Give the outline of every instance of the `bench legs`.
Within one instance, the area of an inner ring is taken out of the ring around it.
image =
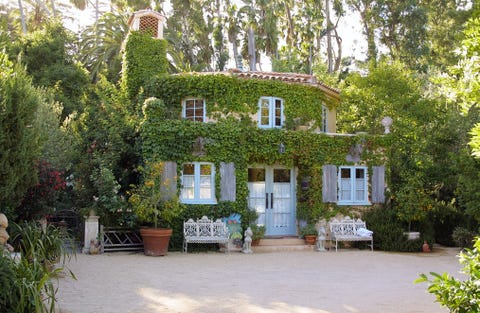
[[[337,253],[338,247],[338,240],[335,240],[335,250]],[[373,251],[373,239],[371,239],[371,245],[370,243],[371,251]],[[331,241],[332,243],[332,240]]]

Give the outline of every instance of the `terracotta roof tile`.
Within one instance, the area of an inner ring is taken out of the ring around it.
[[[225,72],[206,72],[184,73],[180,73],[180,75],[184,74],[205,75],[225,75],[239,77],[237,78],[250,79],[275,80],[284,82],[302,84],[317,87],[325,91],[327,95],[338,100],[339,98],[340,90],[337,89],[317,80],[315,76],[306,74],[292,73],[270,72],[248,71],[241,71],[237,69],[231,69]]]

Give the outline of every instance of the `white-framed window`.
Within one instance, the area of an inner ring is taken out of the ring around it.
[[[205,103],[204,99],[196,98],[187,98],[183,100],[182,105],[182,118],[186,119],[200,122],[204,122],[206,119],[206,110]]]
[[[216,204],[215,193],[215,168],[213,163],[201,162],[194,162],[190,163],[184,163],[182,167],[182,179],[181,177],[182,185],[180,199],[182,203],[199,204]]]
[[[261,128],[282,128],[284,121],[284,116],[283,111],[284,107],[283,103],[283,99],[274,97],[261,97],[259,101],[258,122],[258,126]]]
[[[340,166],[338,173],[338,204],[358,204],[365,205],[370,204],[368,200],[368,172],[367,167],[363,166]]]

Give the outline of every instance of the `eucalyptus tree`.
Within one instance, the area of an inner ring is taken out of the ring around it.
[[[420,0],[421,4],[426,8],[426,12],[428,19],[427,30],[427,39],[429,43],[429,54],[427,59],[427,63],[444,71],[449,67],[457,63],[458,57],[454,48],[459,46],[459,41],[462,40],[465,22],[471,17],[474,11],[474,5],[471,9],[467,6],[468,1],[446,0]]]
[[[213,51],[211,40],[212,27],[206,20],[203,8],[209,6],[211,0],[207,1],[191,0],[193,1],[181,0],[171,0],[173,14],[167,19],[165,33],[165,38],[170,43],[167,52],[170,56],[175,68],[184,69],[190,69],[195,71],[212,70],[211,61],[212,61]]]
[[[378,26],[376,17],[379,16],[379,6],[376,0],[346,0],[347,5],[356,12],[360,15],[363,33],[366,37],[367,45],[367,61],[376,62],[377,59],[378,49],[375,37],[375,32]]]

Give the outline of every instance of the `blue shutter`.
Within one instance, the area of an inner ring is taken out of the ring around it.
[[[385,201],[385,167],[383,166],[374,166],[373,168],[372,183],[371,182],[372,188],[372,193],[371,197],[372,203],[384,203]]]
[[[337,202],[337,169],[335,165],[324,165],[322,168],[322,183],[323,181],[322,194],[323,202]]]
[[[169,162],[164,162],[164,165],[162,175],[162,184],[161,189],[163,196],[163,200],[170,200],[174,199],[177,195],[177,166],[176,162],[167,161]]]
[[[221,190],[220,201],[236,201],[236,182],[235,167],[234,163],[226,163],[222,162],[220,165],[220,184]]]

